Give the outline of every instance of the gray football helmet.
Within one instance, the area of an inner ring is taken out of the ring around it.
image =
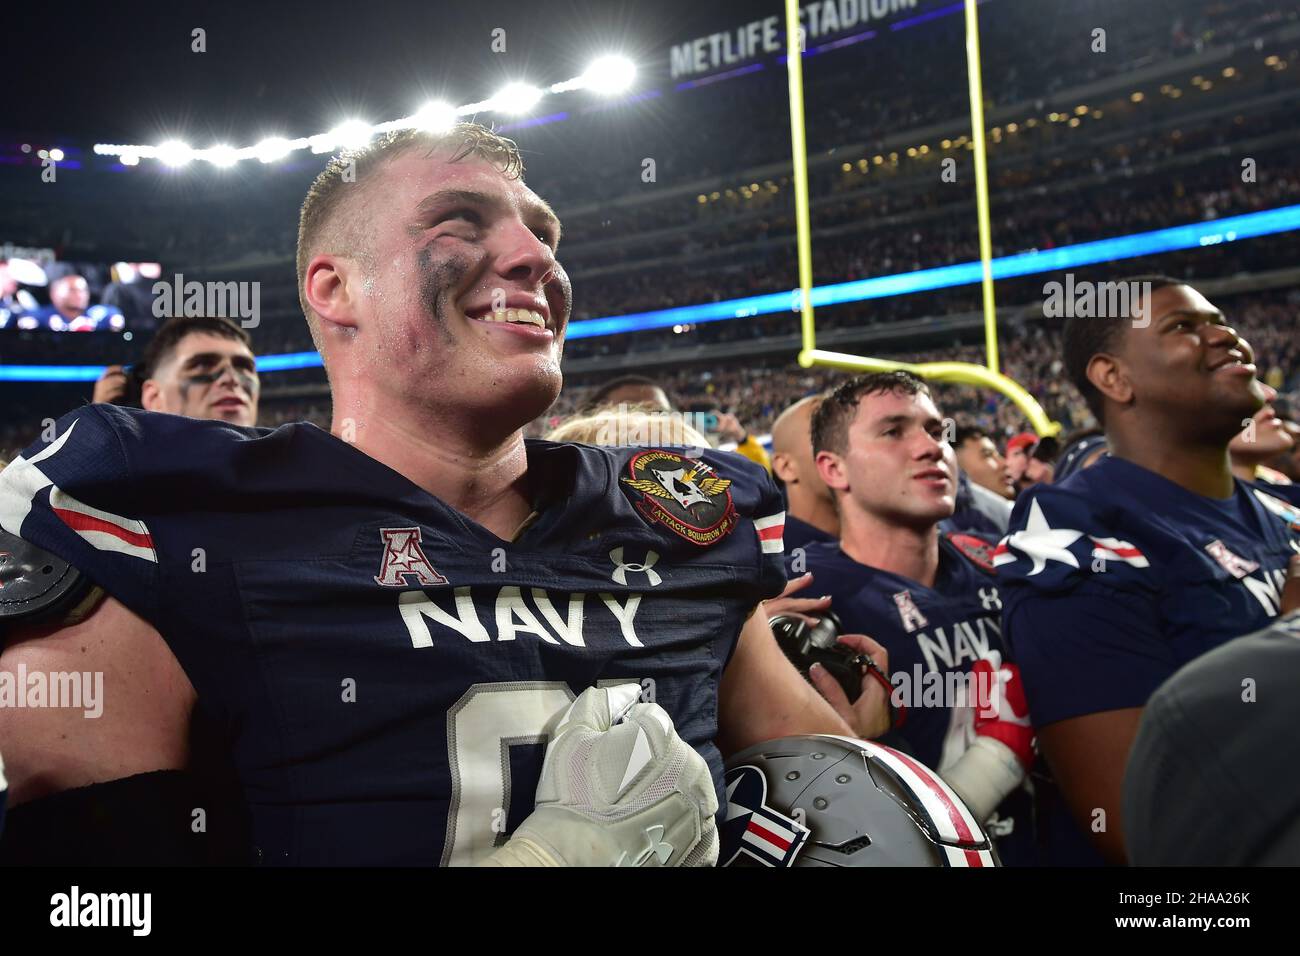
[[[827,735],[785,737],[753,746],[735,755],[726,764],[727,807],[722,828],[719,865],[816,866],[876,867],[881,866],[988,867],[1001,865],[989,836],[964,803],[931,769],[897,750],[873,742]]]

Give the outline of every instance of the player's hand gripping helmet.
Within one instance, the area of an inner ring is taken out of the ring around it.
[[[1001,866],[990,839],[964,803],[932,770],[898,751],[876,743],[837,736],[813,735],[782,738],[753,746],[732,757],[726,764],[727,810],[721,832],[720,865],[815,866],[875,867],[880,866],[988,867]]]

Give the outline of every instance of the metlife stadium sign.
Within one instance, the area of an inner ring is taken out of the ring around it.
[[[709,73],[726,67],[739,65],[759,56],[781,52],[785,49],[783,17],[774,15],[758,20],[754,20],[731,30],[696,38],[674,46],[670,54],[671,76],[675,79]],[[858,27],[884,25],[897,15],[917,10],[919,0],[817,0],[801,7],[800,18],[805,37],[805,45],[820,38],[837,35]]]

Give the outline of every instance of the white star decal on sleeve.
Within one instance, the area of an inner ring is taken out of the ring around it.
[[[1037,575],[1045,569],[1047,560],[1055,560],[1079,570],[1080,566],[1077,556],[1068,549],[1085,536],[1091,544],[1090,552],[1092,557],[1104,562],[1117,562],[1140,568],[1149,567],[1149,563],[1141,551],[1130,542],[1110,537],[1099,537],[1087,535],[1077,530],[1051,527],[1041,509],[1039,502],[1035,499],[1031,504],[1024,529],[1005,538],[994,552],[993,564],[997,567],[1020,559],[1011,549],[1032,560],[1032,566],[1027,576]]]
[[[994,558],[995,567],[1018,559],[1006,549],[1013,548],[1033,561],[1029,576],[1036,575],[1045,569],[1047,560],[1055,560],[1079,569],[1078,558],[1067,548],[1084,536],[1081,532],[1070,529],[1053,529],[1048,523],[1036,499],[1031,503],[1025,528],[1007,537],[999,548]]]

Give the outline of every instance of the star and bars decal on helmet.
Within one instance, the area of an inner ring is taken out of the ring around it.
[[[993,565],[999,567],[1020,560],[1015,551],[1032,561],[1030,576],[1037,575],[1045,569],[1048,561],[1056,561],[1074,568],[1080,568],[1079,558],[1070,548],[1078,542],[1085,540],[1091,542],[1090,557],[1109,562],[1120,562],[1139,568],[1149,567],[1149,563],[1141,551],[1131,543],[1116,538],[1091,536],[1074,529],[1054,528],[1048,523],[1038,501],[1031,502],[1025,528],[1006,537],[993,552]]]
[[[0,474],[0,527],[12,534],[21,536],[21,526],[31,510],[33,500],[40,491],[49,488],[50,512],[87,543],[98,550],[119,553],[157,564],[158,560],[150,531],[143,522],[93,507],[64,492],[38,467],[39,463],[56,455],[69,442],[77,423],[75,419],[64,433],[29,460],[19,456]]]
[[[810,834],[810,830],[800,822],[767,805],[767,783],[763,771],[752,765],[744,765],[727,772],[727,809],[723,828],[723,846],[737,846],[735,853],[719,865],[728,866],[742,853],[769,867],[791,867]]]

